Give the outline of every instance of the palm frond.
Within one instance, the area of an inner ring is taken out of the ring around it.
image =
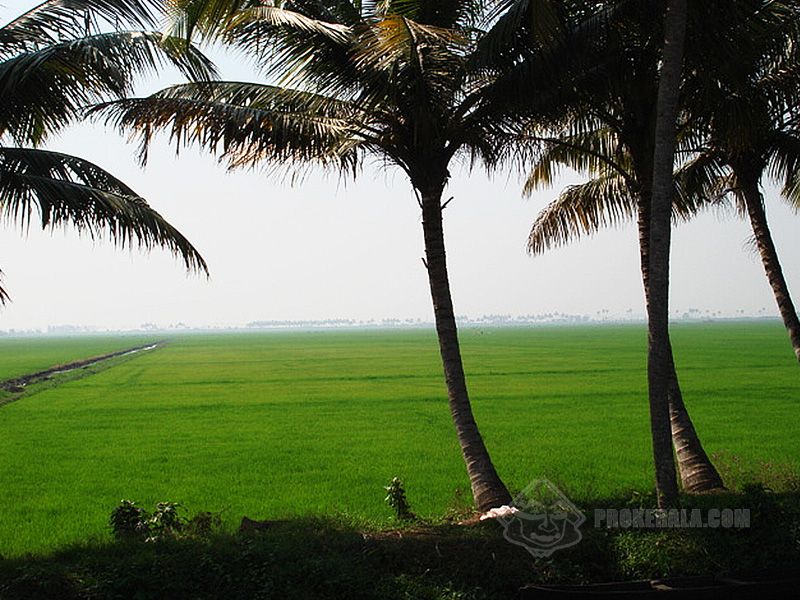
[[[229,19],[225,28],[217,34],[224,42],[248,55],[262,71],[266,80],[273,81],[288,87],[302,87],[315,90],[352,89],[356,75],[350,55],[353,31],[345,25],[318,20],[293,10],[266,5],[240,11]]]
[[[0,147],[0,217],[27,228],[36,214],[44,229],[71,225],[94,238],[97,234],[106,234],[111,241],[120,247],[165,248],[182,259],[187,269],[208,273],[207,264],[190,242],[125,184],[98,166],[81,158],[59,153],[34,149]]]
[[[6,305],[10,300],[10,296],[4,288],[0,282],[0,305]],[[1,269],[0,272],[0,281],[1,283],[4,275]]]
[[[796,210],[800,210],[800,132],[794,131],[774,132],[772,139],[772,147],[771,158],[768,168],[768,173],[773,180],[781,183],[782,187],[781,193],[784,199]]]
[[[630,159],[622,149],[615,133],[608,127],[559,137],[541,138],[542,144],[538,147],[539,151],[533,158],[534,168],[530,171],[523,188],[523,194],[530,195],[538,189],[552,185],[561,168],[565,167],[579,172],[600,175],[614,171],[624,178],[629,177],[630,170]]]
[[[487,15],[488,29],[480,38],[476,50],[476,59],[483,67],[496,63],[498,57],[508,54],[519,56],[521,46],[544,48],[556,45],[566,36],[565,3],[552,0],[500,0]]]
[[[37,5],[0,28],[0,55],[6,55],[35,47],[56,43],[70,37],[85,37],[99,32],[98,21],[105,21],[119,28],[148,29],[155,27],[156,23],[153,13],[160,3],[155,0],[47,0]]]
[[[301,166],[305,163],[313,163],[343,171],[353,171],[359,163],[359,129],[353,124],[361,121],[354,105],[317,94],[258,84],[229,82],[175,85],[148,98],[123,100],[99,105],[91,113],[105,116],[105,122],[139,137],[142,143],[142,159],[146,160],[147,150],[155,133],[166,132],[177,148],[195,145],[216,155],[231,168],[253,166],[262,161],[276,165]]]
[[[167,0],[165,4],[168,21],[168,34],[190,41],[193,37],[196,30],[206,39],[212,39],[224,31],[231,18],[240,11],[262,4],[260,0]]]
[[[583,184],[570,186],[563,191],[558,198],[541,211],[535,221],[528,239],[528,251],[533,254],[540,254],[552,247],[566,244],[584,235],[590,235],[604,227],[613,226],[635,218],[636,212],[636,202],[623,178],[615,173],[597,177]]]
[[[39,144],[50,134],[58,131],[71,122],[86,105],[113,97],[121,97],[131,92],[137,75],[151,73],[165,63],[173,64],[191,78],[206,79],[215,75],[213,64],[199,51],[178,39],[151,32],[110,32],[62,42],[19,54],[0,63],[0,135],[8,135],[18,144]]]
[[[725,163],[722,157],[712,151],[706,151],[698,154],[680,166],[674,173],[676,196],[673,202],[673,215],[676,219],[688,220],[707,207],[724,207],[732,200],[736,209],[740,214],[746,209],[734,173]]]

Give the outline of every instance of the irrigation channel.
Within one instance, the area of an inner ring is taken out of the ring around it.
[[[50,380],[55,377],[67,374],[114,359],[154,350],[166,344],[164,340],[134,347],[54,366],[47,369],[16,377],[0,382],[0,390],[10,393],[11,397],[0,398],[0,406],[16,400],[24,394],[30,386]],[[87,376],[93,372],[86,372]]]

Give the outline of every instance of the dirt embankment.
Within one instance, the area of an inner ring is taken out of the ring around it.
[[[48,369],[16,377],[0,382],[0,389],[16,394],[24,391],[26,386],[50,379],[52,376],[82,368],[117,357],[155,349],[167,343],[163,340],[147,344],[117,351],[94,357],[84,359],[54,366]]]

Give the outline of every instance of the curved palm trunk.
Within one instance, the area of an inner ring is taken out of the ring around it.
[[[422,191],[422,206],[426,261],[440,350],[447,387],[449,404],[457,435],[470,480],[472,492],[476,507],[481,511],[511,503],[511,496],[498,475],[483,441],[471,409],[461,357],[447,271],[444,241],[441,203],[442,187],[432,191]]]
[[[675,365],[671,341],[668,336],[667,342],[669,349],[669,409],[672,443],[675,450],[682,486],[685,491],[692,493],[701,493],[724,488],[723,480],[705,451],[684,403]],[[640,198],[637,212],[641,268],[645,297],[649,297],[649,226],[650,220],[649,201]]]
[[[757,181],[749,181],[742,186],[744,198],[757,245],[768,280],[773,290],[777,305],[786,328],[797,360],[800,361],[800,321],[790,295],[773,240],[768,225],[763,202],[763,197],[759,190]]]
[[[655,129],[650,234],[649,292],[647,299],[649,347],[648,352],[648,380],[652,439],[659,507],[675,507],[678,502],[678,488],[672,451],[669,400],[670,377],[669,308],[669,266],[671,234],[671,211],[673,191],[673,169],[676,138],[675,127],[678,110],[678,94],[682,72],[682,62],[687,16],[687,0],[668,0],[665,21],[665,40],[659,81],[656,125]]]
[[[705,451],[686,408],[683,400],[673,360],[671,345],[669,351],[672,376],[669,386],[669,406],[672,441],[676,454],[681,481],[684,491],[691,493],[700,493],[724,489],[724,484],[722,478]]]

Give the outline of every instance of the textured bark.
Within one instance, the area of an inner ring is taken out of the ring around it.
[[[669,355],[669,408],[672,442],[677,460],[681,483],[684,490],[691,493],[701,493],[724,488],[723,480],[705,451],[684,403],[675,365],[671,341],[668,335]],[[638,224],[641,268],[645,297],[649,297],[649,225],[650,219],[649,198],[640,197],[638,208]]]
[[[673,173],[676,122],[678,110],[678,94],[682,71],[683,44],[685,37],[687,14],[687,0],[668,0],[665,21],[665,40],[659,80],[656,124],[655,128],[650,232],[649,293],[647,297],[648,325],[648,380],[652,439],[659,507],[672,507],[678,504],[678,489],[672,447],[669,402],[670,377],[669,308],[669,266],[671,235],[671,210],[673,191]]]
[[[723,480],[706,453],[684,404],[673,360],[672,350],[670,345],[669,356],[672,375],[669,386],[669,403],[671,434],[677,460],[682,486],[685,491],[691,493],[700,493],[724,489]]]
[[[740,182],[757,246],[769,283],[773,290],[777,305],[790,339],[796,358],[800,362],[800,322],[794,305],[792,301],[767,221],[762,196],[759,189],[757,179],[746,182]]]
[[[481,511],[511,503],[511,496],[496,471],[473,416],[464,374],[446,264],[441,203],[442,188],[422,190],[423,226],[427,267],[441,356],[443,364],[450,409],[470,480],[475,505]]]

